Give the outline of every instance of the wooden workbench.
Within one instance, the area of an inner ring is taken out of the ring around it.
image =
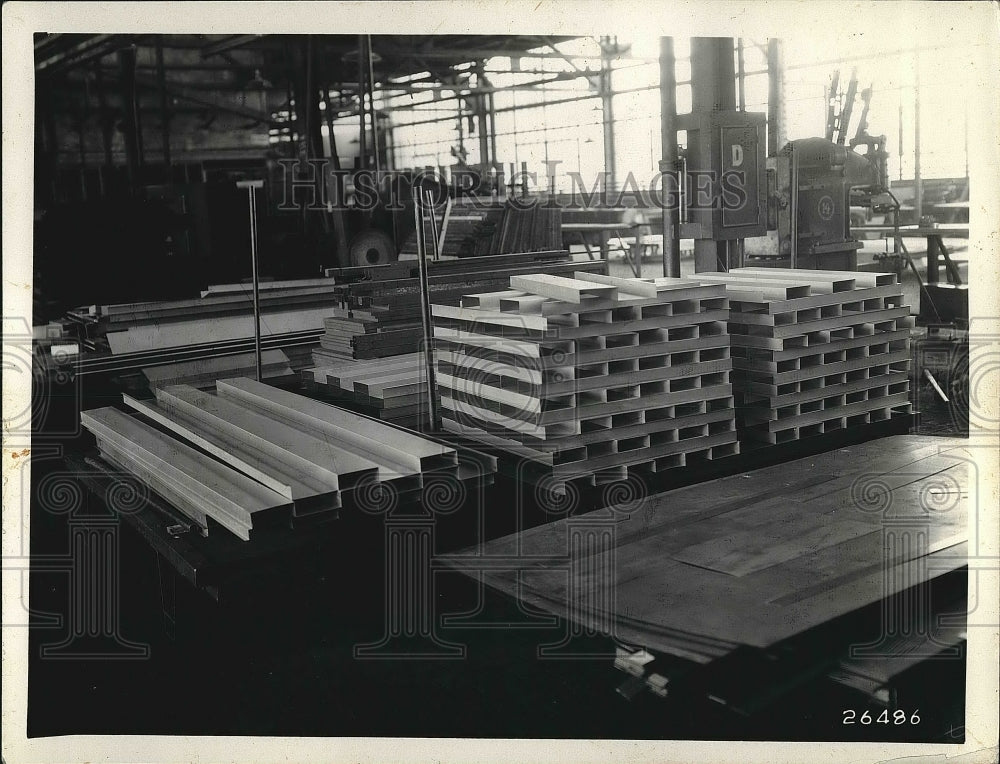
[[[600,510],[537,527],[466,550],[452,559],[454,566],[524,603],[633,645],[703,663],[712,662],[744,645],[764,649],[878,601],[966,565],[967,520],[975,505],[975,467],[963,440],[899,434],[786,463],[654,495],[625,511]]]

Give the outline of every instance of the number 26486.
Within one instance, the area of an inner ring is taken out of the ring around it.
[[[920,724],[919,709],[909,713],[900,709],[891,712],[884,708],[876,718],[869,710],[864,710],[859,716],[854,709],[842,710],[843,716],[842,724],[847,725],[858,723],[862,725],[880,724],[893,725],[902,725],[906,724],[915,725]]]

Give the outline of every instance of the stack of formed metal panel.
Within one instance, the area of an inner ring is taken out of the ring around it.
[[[909,337],[913,322],[895,274],[770,268],[740,268],[724,274],[697,274],[698,280],[726,285],[731,311],[729,325],[734,357],[734,379],[741,441],[775,444],[887,419],[896,411],[909,409]]]
[[[444,428],[521,458],[520,477],[532,476],[558,495],[570,484],[583,488],[738,452],[727,323],[729,313],[725,287],[681,279],[623,279],[578,272],[573,278],[545,275],[512,276],[509,291],[466,295],[459,307],[434,305],[437,374]]]
[[[354,361],[342,360],[302,371],[305,386],[328,397],[337,404],[398,425],[418,429],[427,424],[427,414],[426,375],[422,351],[383,359]]]
[[[102,457],[133,474],[199,524],[206,535],[214,523],[246,540],[263,531],[296,528],[335,518],[339,508],[383,509],[398,501],[415,499],[425,490],[467,496],[468,482],[488,480],[487,470],[461,463],[454,448],[326,404],[244,378],[219,381],[216,395],[184,385],[159,388],[156,401],[123,397],[133,415],[111,407],[82,412],[82,424],[95,435]]]
[[[326,357],[352,359],[369,359],[400,355],[412,349],[422,338],[419,320],[408,315],[402,319],[393,319],[388,311],[370,310],[350,310],[338,307],[329,318],[324,319],[324,335],[320,337],[321,352],[314,354],[314,359],[319,363]]]

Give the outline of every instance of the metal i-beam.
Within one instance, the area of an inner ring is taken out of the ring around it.
[[[270,113],[259,112],[252,109],[231,104],[221,103],[202,93],[192,91],[166,82],[165,90],[172,97],[246,118],[255,122],[270,124],[272,121]],[[136,82],[138,86],[158,91],[159,87],[158,81],[141,77],[136,77]]]

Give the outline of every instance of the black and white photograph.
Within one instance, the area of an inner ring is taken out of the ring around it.
[[[8,3],[3,6],[3,758],[5,762],[376,761],[874,762],[916,756],[976,763],[998,761],[998,449],[1000,442],[1000,13],[995,3],[543,2]]]

